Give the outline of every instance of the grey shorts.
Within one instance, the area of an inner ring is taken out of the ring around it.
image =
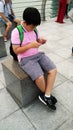
[[[44,74],[44,71],[48,72],[56,68],[56,66],[54,64],[44,53],[41,52],[37,54],[36,55],[21,59],[20,65],[25,72],[31,77],[33,81],[37,79],[39,77]]]

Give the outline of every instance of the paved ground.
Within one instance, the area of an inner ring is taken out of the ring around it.
[[[5,87],[6,87],[3,74],[1,63],[2,62],[6,59],[6,57],[2,58],[0,58],[0,130],[73,130],[73,58],[71,55],[71,49],[73,45],[73,22],[72,24],[70,20],[64,20],[66,21],[65,24],[60,24],[56,23],[54,19],[51,19],[42,24],[38,29],[40,29],[41,33],[41,36],[45,37],[47,39],[47,43],[41,47],[40,46],[40,50],[43,50],[46,54],[48,56],[53,60],[57,67],[58,72],[56,80],[53,91],[52,93],[57,97],[58,101],[57,106],[56,104],[57,110],[54,112],[52,112],[38,100],[38,99],[31,104],[31,105],[26,108],[24,108],[20,109],[8,92],[7,92]],[[6,46],[8,55],[9,55],[9,49],[8,51],[9,43],[10,42],[6,43],[5,42]]]

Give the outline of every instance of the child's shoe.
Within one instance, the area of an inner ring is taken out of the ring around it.
[[[54,105],[57,103],[57,100],[52,94],[51,97],[50,97]]]
[[[4,42],[7,42],[8,38],[7,40],[7,36],[4,36]]]
[[[40,94],[42,95],[39,95],[39,100],[46,105],[52,110],[56,110],[56,107],[54,103],[53,105],[53,102],[51,98],[52,97],[46,98],[44,94]]]

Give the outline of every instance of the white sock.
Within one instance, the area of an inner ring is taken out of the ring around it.
[[[50,98],[50,95],[45,94],[45,96],[46,98]]]

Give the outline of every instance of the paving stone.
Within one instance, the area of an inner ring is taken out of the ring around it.
[[[7,57],[6,55],[5,57],[1,57],[0,60],[0,71],[2,71],[2,64],[1,64]]]
[[[4,75],[2,69],[0,72],[0,81],[4,84],[5,88],[6,86]]]
[[[17,111],[16,112],[12,114],[8,117],[5,119],[1,121],[0,122],[0,130],[35,130],[35,129],[28,119],[27,118],[22,112],[21,110]]]
[[[49,53],[49,55],[47,52],[47,56],[56,64],[60,63],[60,62],[64,61],[64,58],[61,57],[53,53]]]
[[[65,48],[59,49],[57,50],[56,48],[55,52],[56,54],[64,58],[69,58],[71,55],[71,50],[64,47]]]
[[[48,107],[44,105],[38,100],[35,101],[37,102],[35,102],[29,107],[25,109],[23,109],[24,112],[33,123],[37,130],[54,130],[59,126],[66,120],[70,117],[68,116],[72,116],[71,115],[63,106],[64,105],[62,105],[58,102],[59,103],[55,106],[57,106],[57,110],[54,112],[50,111]]]
[[[2,65],[0,63],[0,72],[2,69]]]
[[[73,56],[72,56],[67,60],[73,63]],[[72,54],[72,49],[71,52]]]
[[[73,78],[69,79],[73,82]]]
[[[64,107],[68,109],[72,114],[73,112],[73,82],[69,81],[67,81],[65,82],[54,89],[54,91],[53,91],[57,98],[60,102],[60,103],[64,105]]]
[[[69,79],[73,78],[73,63],[68,61],[67,59],[66,61],[60,62],[62,63],[57,64],[57,69],[59,73],[60,73],[68,79]]]
[[[14,112],[19,109],[19,108],[15,102],[14,101],[6,90],[7,89],[3,89],[1,90],[0,91],[0,120],[4,118]]]
[[[3,83],[0,81],[0,89],[4,88],[5,87]]]
[[[63,83],[64,82],[68,80],[64,77],[64,76],[59,73],[57,73],[57,74],[54,86],[56,87]]]
[[[59,42],[60,45],[62,45],[63,48],[63,50],[64,48],[70,49],[72,47],[72,36],[71,37],[69,33],[65,34],[65,32],[64,33],[65,35],[64,35],[65,37],[60,40]],[[66,36],[65,35],[66,35]]]
[[[55,130],[73,130],[73,117],[69,119],[61,126],[59,126],[61,127]]]

